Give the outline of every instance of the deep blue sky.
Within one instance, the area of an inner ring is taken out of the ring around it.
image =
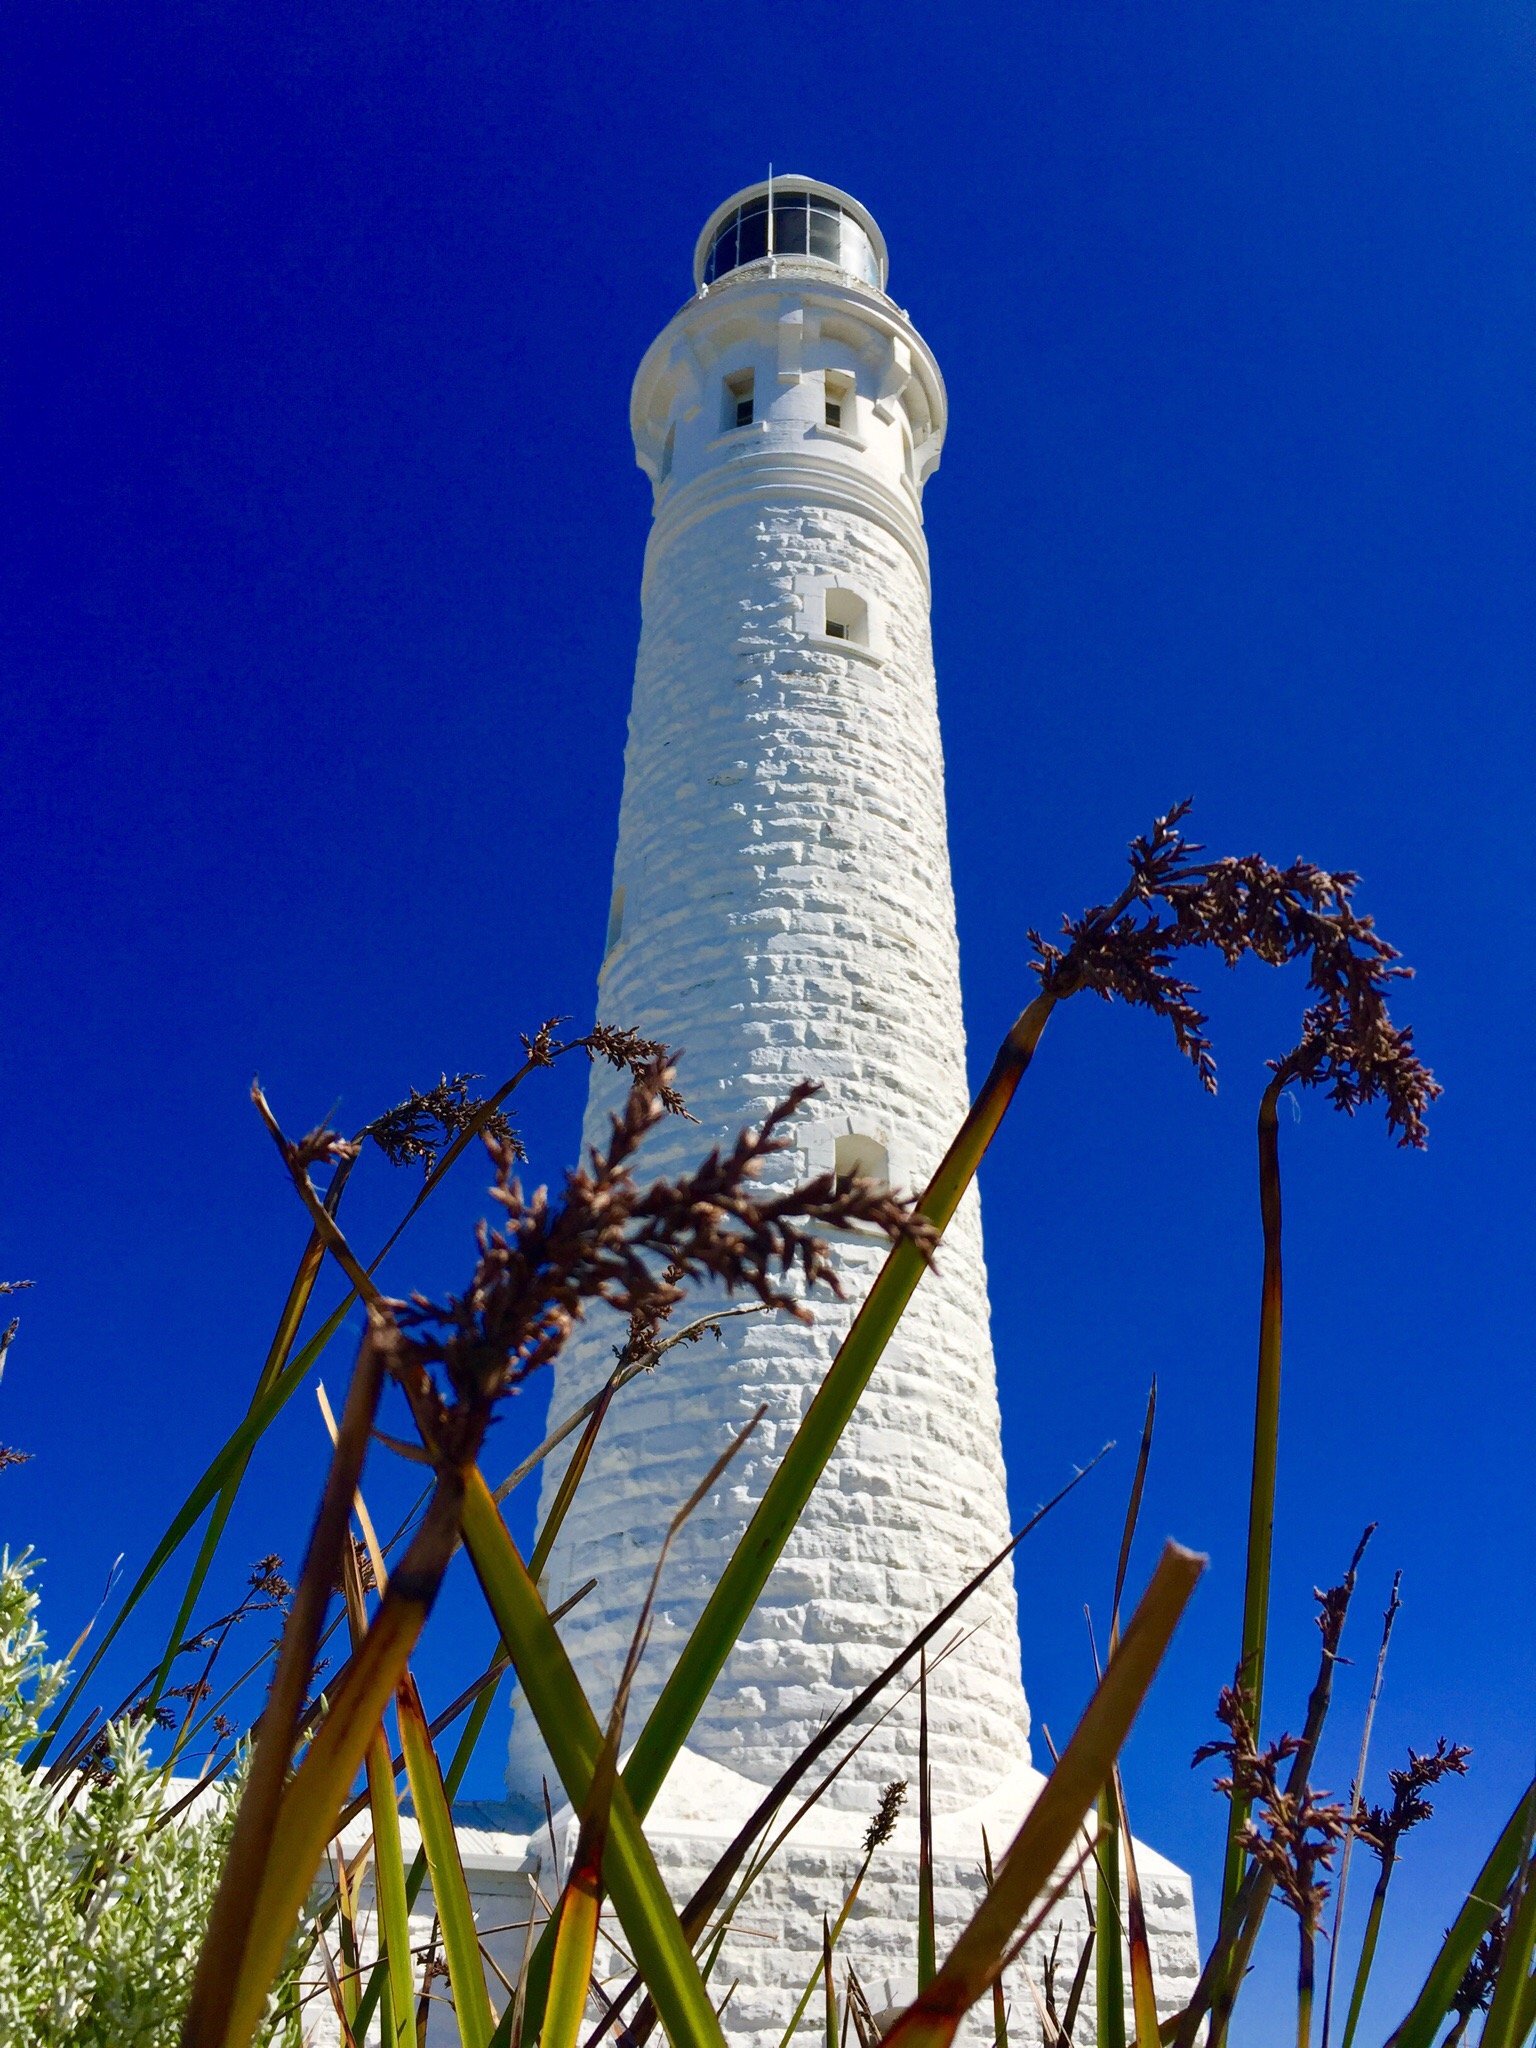
[[[1290,1298],[1272,1699],[1276,1723],[1298,1719],[1314,1656],[1309,1591],[1337,1575],[1364,1520],[1380,1519],[1352,1645],[1366,1663],[1392,1566],[1406,1593],[1378,1736],[1378,1770],[1443,1732],[1475,1746],[1474,1774],[1407,1854],[1382,1977],[1397,2003],[1528,1771],[1533,1747],[1529,1343],[1532,387],[1535,14],[1529,4],[814,7],[23,7],[7,62],[9,538],[4,599],[4,1269],[36,1279],[5,1381],[0,1436],[37,1454],[4,1477],[4,1536],[42,1549],[55,1636],[69,1641],[119,1551],[135,1560],[243,1406],[304,1231],[245,1093],[258,1070],[288,1124],[358,1123],[444,1067],[508,1072],[519,1031],[552,1011],[588,1018],[603,926],[648,499],[626,439],[626,390],[643,347],[688,291],[691,242],[713,204],[774,161],[857,192],[888,233],[894,291],[933,344],[951,387],[953,430],[927,505],[968,1013],[976,1072],[1029,989],[1024,932],[1117,887],[1124,840],[1185,791],[1212,846],[1359,868],[1364,902],[1421,973],[1401,1005],[1447,1089],[1422,1158],[1306,1099],[1285,1131]],[[1090,1677],[1079,1605],[1103,1608],[1146,1380],[1164,1396],[1139,1568],[1165,1531],[1212,1552],[1212,1571],[1130,1752],[1137,1830],[1197,1872],[1209,1922],[1221,1814],[1187,1766],[1235,1654],[1258,1270],[1251,1127],[1265,1057],[1293,1037],[1300,987],[1254,970],[1212,990],[1224,1092],[1208,1102],[1150,1021],[1076,1003],[1056,1020],[983,1182],[1008,1454],[1021,1512],[1109,1436],[1121,1453],[1021,1559],[1026,1677],[1037,1717],[1064,1733]],[[323,1458],[307,1395],[265,1451],[231,1557],[297,1550]],[[398,1291],[462,1278],[484,1176],[472,1163],[417,1227],[385,1278]],[[536,1171],[554,1176],[573,1154],[583,1078],[572,1069],[525,1100]],[[485,1626],[453,1591],[422,1675],[437,1701],[480,1659]],[[411,1186],[371,1161],[348,1197],[357,1240],[372,1246]],[[1343,1674],[1332,1782],[1346,1784],[1366,1671]],[[489,1462],[508,1465],[539,1423],[540,1392],[509,1414]],[[1275,2038],[1255,1998],[1247,2039]]]

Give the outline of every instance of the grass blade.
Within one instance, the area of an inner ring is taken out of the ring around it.
[[[601,1745],[591,1707],[480,1472],[468,1476],[462,1519],[464,1540],[483,1590],[515,1666],[527,1700],[573,1804],[586,1807]],[[681,2048],[700,2042],[721,2048],[723,2037],[706,1989],[620,1776],[616,1781],[604,1860],[604,1882],[671,2039]],[[530,1969],[527,2026],[544,2004],[544,1987],[537,1982],[538,1958]]]
[[[196,2031],[187,2026],[182,2048],[247,2048],[260,2018],[265,1998],[347,1793],[419,1637],[453,1551],[458,1527],[461,1482],[456,1472],[444,1472],[418,1532],[394,1576],[282,1801],[250,1915],[250,1935],[237,1973],[211,1990]],[[211,1942],[200,1960],[199,1982],[210,1957]]]
[[[1154,1433],[1157,1399],[1157,1383],[1155,1375],[1151,1382],[1132,1485],[1128,1500],[1117,1567],[1110,1621],[1110,1645],[1112,1649],[1118,1638],[1121,1603],[1143,1499]]]
[[[413,2048],[410,2021],[413,1999],[412,1950],[400,1821],[393,1766],[382,1721],[369,1738],[366,1760],[367,1792],[372,1827],[380,1961],[388,1994],[383,2021],[383,2040],[387,2048]],[[364,1593],[356,1555],[350,1543],[343,1548],[341,1577],[353,1652],[367,1637],[367,1617]],[[321,1405],[334,1439],[340,1436],[325,1402]],[[345,1878],[337,1893],[345,1909]],[[354,1994],[353,2024],[360,2033]]]
[[[577,1854],[559,1903],[541,2039],[542,2048],[574,2048],[588,2002],[599,1923],[601,1896],[600,1873],[605,1828],[589,1834],[589,1823],[601,1812],[605,1813],[611,1789],[595,1778],[592,1799],[585,1814]]]
[[[414,1992],[410,1925],[399,1811],[387,1740],[381,1724],[367,1743],[366,1769],[374,1842],[374,1885],[380,1958],[385,1969],[386,1998],[382,2036],[391,2048],[414,2048],[411,2020]]]
[[[396,1691],[396,1710],[413,1806],[418,1820],[451,1986],[461,2048],[485,2048],[496,2022],[485,1980],[478,1933],[443,1780],[414,1678],[406,1671]]]
[[[637,1815],[649,1809],[740,1634],[926,1268],[922,1254],[905,1239],[892,1248],[666,1682],[636,1742],[623,1777]],[[917,1207],[940,1231],[949,1224],[1031,1060],[1055,1000],[1041,995],[1023,1012],[1002,1044],[986,1082]]]
[[[1277,1105],[1282,1076],[1277,1075],[1262,1094],[1257,1126],[1263,1267],[1240,1667],[1242,1682],[1252,1694],[1254,1726],[1261,1728],[1278,1462],[1283,1319],[1282,1217]],[[1230,1920],[1247,1864],[1241,1837],[1248,1818],[1248,1803],[1236,1795],[1230,1800],[1221,1920]]]
[[[540,2048],[574,2048],[590,1993],[601,1906],[603,1861],[617,1779],[620,1744],[630,1688],[648,1632],[651,1605],[670,1538],[668,1533],[634,1632],[583,1813],[574,1861],[559,1904]],[[588,1447],[604,1410],[595,1412],[584,1441]]]
[[[992,1987],[993,2048],[1009,2048],[1006,1994],[1000,1974]],[[982,1833],[984,1872],[988,1892],[993,1888],[995,1877],[989,1841],[984,1827]],[[1052,1982],[1048,1977],[1046,1991],[1048,2004],[1052,1993]],[[1051,1962],[1054,1971],[1054,1948]]]
[[[833,1945],[830,1927],[824,1914],[821,1973],[824,1987],[824,2030],[825,2048],[838,2048],[839,2036],[839,2025],[833,1966]]]
[[[1160,2033],[1150,1948],[1133,1837],[1129,1826],[1122,1777],[1117,1763],[1112,1775],[1118,1829],[1123,1849],[1127,1946],[1129,1955],[1136,2048],[1160,2048]]]
[[[528,1563],[529,1576],[538,1584],[557,1535],[587,1467],[599,1431],[618,1389],[617,1375],[613,1375],[595,1398],[581,1436],[562,1477],[555,1498],[540,1530]]]
[[[1092,1919],[1089,1906],[1090,1923],[1067,2002],[1061,2018],[1060,2031],[1065,2041],[1069,2043],[1074,2040],[1076,2022],[1097,1948],[1098,1935],[1096,1923]]]
[[[932,1793],[930,1765],[926,1649],[920,1655],[918,1799],[919,1840],[917,1952],[917,1982],[919,1993],[925,1991],[937,1973],[932,1826]]]
[[[334,1988],[338,2015],[349,2034],[354,2033],[358,2010],[361,1967],[358,1933],[358,1902],[356,1892],[350,1880],[346,1858],[338,1843],[333,1859],[337,1896],[337,1928],[341,1962],[341,1972]]]
[[[1351,1812],[1361,1810],[1375,1716],[1383,1684],[1386,1660],[1395,1621],[1400,1608],[1400,1570],[1394,1577],[1389,1600],[1383,1616],[1383,1630],[1362,1728],[1362,1738],[1350,1800]],[[1352,2047],[1375,1954],[1393,1860],[1385,1860],[1373,1892],[1346,2019],[1341,2048]],[[1341,1942],[1345,1897],[1356,1838],[1352,1831],[1344,1843],[1336,1892],[1322,2027],[1322,2048],[1330,2048],[1337,1961]]]
[[[1119,1819],[1112,1783],[1106,1781],[1097,1794],[1095,1849],[1096,1875],[1096,1904],[1095,1921],[1100,1933],[1096,1951],[1096,2048],[1125,2048],[1125,2002],[1120,1873]]]
[[[383,1383],[384,1355],[381,1327],[370,1318],[348,1393],[337,1448],[333,1455],[304,1566],[284,1630],[250,1768],[200,1956],[183,2032],[186,2048],[212,2047],[226,2038],[227,1996],[242,1974],[242,1959],[255,1937],[256,1909],[284,1798],[284,1788],[329,1600],[339,1575],[353,1501]],[[333,1807],[304,1880],[307,1884],[332,1832]],[[273,1961],[262,1982],[262,1999],[292,1925],[285,1925]],[[352,1767],[355,1772],[383,1700],[365,1729]]]
[[[1097,1902],[1095,1923],[1109,1938],[1099,1939],[1096,1955],[1096,2037],[1100,2048],[1125,2048],[1125,1935],[1130,1934],[1122,1911],[1122,1859],[1129,1894],[1132,1848],[1125,1820],[1123,1794],[1116,1771],[1101,1789],[1096,1805],[1095,1853]],[[1112,1652],[1118,1639],[1120,1610],[1144,1492],[1155,1426],[1157,1383],[1152,1379],[1119,1548],[1111,1611],[1109,1644]],[[1137,1964],[1132,1946],[1133,1991]]]
[[[1035,1900],[1048,1890],[1109,1773],[1204,1567],[1205,1560],[1170,1542],[1069,1743],[1022,1824],[990,1889],[934,1980],[885,2037],[891,2048],[947,2048],[967,2010],[991,1985],[1012,1952],[1017,1931]]]
[[[1528,2029],[1525,2010],[1533,1953],[1536,1949],[1536,1865],[1531,1861],[1529,1830],[1496,1986],[1482,2034],[1480,2048],[1522,2048]]]

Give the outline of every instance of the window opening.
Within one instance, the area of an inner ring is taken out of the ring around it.
[[[676,425],[675,421],[669,425],[665,439],[660,464],[660,480],[666,481],[672,472],[675,451]]]
[[[825,592],[824,629],[826,637],[862,645],[868,645],[868,610],[865,601],[852,591],[830,588]]]
[[[728,429],[750,426],[754,420],[754,372],[749,369],[729,375],[724,381],[724,425]]]
[[[885,1183],[889,1177],[889,1163],[886,1147],[871,1136],[851,1133],[837,1136],[834,1149],[834,1173],[838,1184],[845,1186],[857,1177]]]
[[[829,427],[839,429],[851,428],[853,424],[853,408],[854,388],[852,379],[842,374],[830,371],[825,374],[825,424]]]

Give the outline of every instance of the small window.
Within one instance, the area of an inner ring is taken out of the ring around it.
[[[886,1147],[873,1137],[857,1134],[844,1134],[835,1138],[834,1171],[837,1182],[845,1185],[855,1179],[860,1178],[886,1183],[889,1177],[889,1162]]]
[[[825,376],[825,425],[837,429],[851,429],[853,424],[853,403],[854,393],[853,380],[845,375],[828,371]]]
[[[660,480],[664,482],[671,476],[675,454],[676,422],[669,424],[663,447],[660,465]]]
[[[724,387],[724,424],[727,430],[752,425],[754,418],[754,372],[749,369],[726,377]]]
[[[824,630],[826,637],[868,646],[868,610],[864,600],[852,591],[833,588],[825,592]]]
[[[604,952],[605,958],[612,953],[619,943],[622,935],[625,906],[626,890],[622,884],[614,888],[611,898]]]

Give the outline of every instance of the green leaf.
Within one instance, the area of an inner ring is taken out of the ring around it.
[[[1536,1821],[1536,1784],[1533,1780],[1509,1819],[1445,1938],[1424,1985],[1408,2015],[1390,2038],[1386,2048],[1431,2048],[1482,1937],[1494,1919],[1518,1867]]]
[[[1525,2012],[1533,1952],[1536,1948],[1536,1865],[1529,1860],[1529,1837],[1524,1845],[1525,1861],[1511,1917],[1495,1990],[1481,2038],[1480,2048],[1522,2048],[1530,2026]]]
[[[462,1516],[463,1539],[531,1710],[573,1806],[586,1809],[602,1743],[590,1704],[482,1477],[477,1470],[469,1474]],[[674,2048],[723,2048],[723,2035],[703,1981],[621,1777],[615,1781],[603,1867],[605,1885]],[[530,1980],[528,1996],[530,2025],[546,1993]]]
[[[396,1691],[396,1708],[412,1801],[419,1826],[441,1932],[462,2048],[485,2048],[495,2025],[469,1892],[442,1777],[415,1681],[407,1670]]]
[[[1170,1542],[1077,1727],[1017,1833],[996,1878],[935,1979],[884,2037],[888,2048],[947,2048],[968,2008],[988,1990],[1007,1963],[1018,1930],[1035,1901],[1045,1894],[1105,1782],[1206,1561]]]
[[[374,1842],[374,1881],[380,1949],[385,1966],[388,1995],[385,2019],[385,2038],[392,2048],[415,2048],[411,2019],[414,2001],[412,1953],[400,1820],[388,1743],[381,1725],[367,1744],[367,1775]]]
[[[1126,1910],[1126,1928],[1131,1977],[1136,2048],[1160,2048],[1160,2035],[1151,1954],[1134,1844],[1127,1813],[1122,1777],[1117,1763],[1112,1775],[1118,1829],[1123,1851]]]
[[[1279,1438],[1283,1308],[1282,1216],[1277,1104],[1281,1077],[1277,1076],[1263,1092],[1257,1126],[1263,1259],[1249,1517],[1240,1662],[1241,1681],[1251,1694],[1253,1726],[1261,1726],[1266,1657]],[[1226,1858],[1223,1882],[1222,1921],[1230,1922],[1248,1861],[1241,1837],[1248,1818],[1248,1802],[1235,1792],[1229,1802]]]
[[[1120,1882],[1119,1820],[1112,1784],[1106,1781],[1097,1794],[1095,1850],[1096,1874],[1095,1924],[1099,1933],[1096,1948],[1096,2048],[1125,2048],[1125,2003]]]
[[[927,1658],[926,1651],[921,1654],[919,1692],[919,1837],[917,1955],[917,1986],[920,1993],[926,1989],[937,1973],[932,1826],[932,1803],[927,1686]]]

